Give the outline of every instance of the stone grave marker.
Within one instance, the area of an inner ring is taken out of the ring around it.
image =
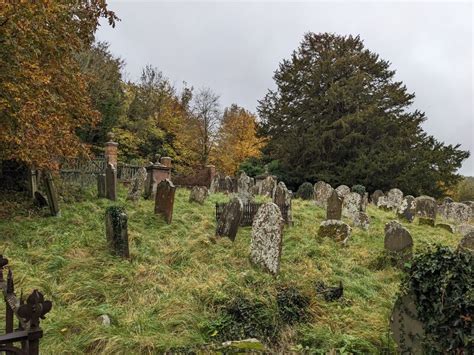
[[[346,185],[340,185],[335,189],[342,198],[346,198],[344,197],[351,192],[351,189]]]
[[[57,216],[60,214],[59,203],[59,198],[58,193],[53,180],[51,173],[48,171],[44,175],[46,193],[47,195],[49,208],[52,216]]]
[[[342,214],[345,216],[353,219],[358,212],[361,211],[362,205],[362,197],[359,193],[355,192],[351,192],[345,196],[343,201],[342,210]]]
[[[290,225],[292,224],[292,220],[291,201],[292,195],[290,191],[286,187],[285,182],[279,182],[275,190],[273,201],[276,205],[282,208],[281,211],[284,220],[286,224]]]
[[[333,190],[330,196],[327,201],[327,205],[326,218],[328,220],[340,220],[342,215],[342,211],[343,197],[338,193],[336,188],[336,190]]]
[[[242,218],[243,212],[243,203],[241,199],[235,196],[230,202],[226,204],[220,217],[217,222],[216,231],[216,236],[221,237],[228,237],[232,241],[234,241]]]
[[[452,202],[441,206],[444,213],[443,216],[446,219],[451,221],[455,223],[459,223],[460,224],[469,222],[470,217],[471,213],[471,207],[464,203]]]
[[[392,256],[396,256],[396,263],[398,267],[403,266],[403,263],[409,260],[412,256],[413,240],[410,234],[407,229],[402,226],[399,222],[395,221],[391,221],[385,225],[385,230],[384,247],[387,252]]]
[[[367,213],[362,211],[358,211],[353,217],[353,221],[354,225],[363,229],[364,230],[368,230],[370,225],[370,218]]]
[[[147,173],[146,168],[142,167],[138,171],[133,177],[130,186],[127,197],[127,200],[135,201],[139,200],[143,193],[144,186],[147,178]]]
[[[472,231],[463,236],[463,237],[459,243],[459,244],[458,248],[465,251],[470,251],[474,253],[474,231]]]
[[[323,181],[318,181],[314,186],[314,196],[315,202],[318,206],[326,208],[327,204],[327,199],[331,196],[332,192],[334,189],[330,185]]]
[[[414,220],[416,211],[416,202],[414,197],[410,195],[406,195],[408,196],[405,196],[397,211],[397,213],[398,217],[403,219],[409,222],[411,222]]]
[[[110,200],[115,201],[117,198],[117,173],[116,169],[113,164],[109,163],[108,162],[106,169],[106,198]]]
[[[189,198],[189,202],[194,202],[198,203],[202,205],[205,201],[209,194],[207,187],[203,186],[194,186],[191,190]]]
[[[378,202],[379,198],[385,196],[382,190],[376,190],[371,196],[371,202],[376,206],[378,206]]]
[[[225,189],[227,194],[233,193],[235,189],[234,188],[234,183],[231,177],[229,176],[225,176],[225,180],[224,178],[225,184]]]
[[[279,270],[282,246],[283,219],[279,207],[275,204],[270,202],[262,205],[258,210],[252,225],[252,232],[250,258],[253,264],[263,267],[267,271],[274,275],[278,274]]]
[[[419,219],[419,224],[434,226],[438,207],[435,199],[431,197],[427,196],[420,196],[415,199],[416,205],[416,215]]]
[[[318,231],[318,235],[323,238],[327,237],[332,239],[337,242],[342,242],[344,246],[347,243],[351,234],[351,230],[350,226],[340,220],[326,220],[321,223]]]
[[[164,218],[167,223],[171,224],[172,220],[175,194],[176,188],[172,182],[168,179],[164,179],[166,180],[161,181],[157,186],[155,198],[155,208],[154,210],[155,214],[161,214]]]
[[[241,173],[237,181],[237,193],[240,199],[245,203],[249,201],[253,198],[251,191],[251,187],[253,186],[253,180],[251,177],[247,176],[245,172],[241,172]]]
[[[260,190],[260,194],[267,197],[273,198],[274,193],[277,185],[277,183],[276,179],[272,176],[267,176],[261,183]]]
[[[97,182],[98,198],[105,198],[106,196],[106,175],[104,174],[98,174],[97,177]]]
[[[116,206],[112,206],[108,208],[107,207],[105,216],[106,224],[106,236],[109,247],[114,254],[120,256],[124,258],[129,258],[128,222],[128,217],[124,209]]]

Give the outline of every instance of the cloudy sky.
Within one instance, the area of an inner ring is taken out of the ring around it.
[[[416,92],[414,107],[426,112],[428,119],[423,128],[438,139],[449,144],[461,144],[462,148],[474,152],[473,67],[473,6],[470,1],[374,2],[337,1],[329,2],[297,2],[285,1],[237,2],[127,1],[109,0],[109,8],[117,13],[121,20],[114,29],[104,25],[100,27],[96,38],[110,43],[112,52],[125,60],[129,80],[137,80],[144,65],[150,64],[158,68],[179,88],[184,80],[195,88],[209,87],[221,96],[222,107],[236,103],[252,111],[269,88],[274,88],[272,76],[280,61],[297,48],[305,32],[333,32],[339,34],[359,34],[367,47],[392,63],[392,68],[397,71],[396,78],[404,82],[410,92]],[[470,157],[459,171],[463,174],[474,176],[474,157]]]

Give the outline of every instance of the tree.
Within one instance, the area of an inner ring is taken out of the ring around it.
[[[81,143],[76,133],[78,128],[93,125],[99,118],[98,112],[93,109],[87,90],[87,82],[78,65],[76,54],[91,45],[100,17],[107,18],[112,27],[117,19],[114,13],[108,10],[104,1],[90,0],[91,1],[43,2],[4,2],[0,8],[0,159],[5,160],[9,159],[35,166],[39,168],[56,168],[59,158],[76,156],[81,153],[87,153],[87,147]]]
[[[208,88],[203,88],[198,91],[193,100],[192,112],[198,123],[198,130],[197,139],[199,146],[199,160],[202,165],[207,165],[211,151],[215,142],[217,132],[222,118],[220,113],[219,96],[214,93]]]
[[[410,108],[416,95],[409,93],[403,83],[394,80],[395,71],[390,69],[390,63],[366,49],[360,37],[308,33],[290,59],[284,60],[273,75],[278,89],[269,92],[259,103],[258,111],[262,121],[262,134],[268,135],[269,141],[265,151],[269,158],[278,160],[285,172],[284,178],[291,187],[295,187],[305,181],[325,180],[333,185],[344,184],[348,185],[363,184],[370,191],[397,187],[410,194],[429,194],[435,197],[442,195],[447,187],[457,182],[460,178],[456,171],[470,154],[459,149],[459,145],[445,145],[423,132],[421,125],[426,119],[425,113]]]
[[[218,169],[226,174],[231,175],[235,174],[238,170],[240,165],[248,158],[257,158],[260,156],[263,143],[263,139],[256,136],[257,124],[256,116],[235,104],[224,110],[222,123],[218,132],[216,148],[213,155],[213,159],[216,163]]]

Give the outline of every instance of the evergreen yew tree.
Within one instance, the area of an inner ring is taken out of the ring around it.
[[[277,89],[269,92],[259,103],[258,111],[262,121],[262,131],[269,139],[265,152],[268,158],[278,161],[286,173],[282,177],[292,188],[306,181],[323,180],[333,185],[344,184],[349,186],[360,184],[366,186],[368,191],[397,187],[408,193],[416,195],[427,194],[437,197],[443,194],[446,188],[456,183],[461,177],[455,173],[470,153],[460,150],[458,145],[445,145],[423,131],[421,125],[426,119],[425,113],[410,108],[416,95],[408,92],[403,83],[394,80],[395,71],[390,69],[390,63],[364,47],[363,41],[357,36],[341,36],[326,33],[322,34],[306,33],[300,46],[288,60],[284,60],[274,74]]]

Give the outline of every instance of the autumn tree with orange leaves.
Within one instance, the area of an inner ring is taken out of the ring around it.
[[[108,19],[110,25],[114,25],[117,19],[114,13],[108,10],[105,1],[97,0],[89,1],[66,1],[6,2],[0,5],[0,160],[13,160],[40,168],[55,168],[59,159],[87,153],[87,146],[81,143],[77,135],[78,128],[93,126],[98,118],[98,112],[93,109],[87,90],[87,81],[81,72],[75,55],[91,45],[101,17]]]
[[[255,157],[259,157],[261,154],[260,150],[264,143],[262,138],[257,137],[256,133],[257,129],[257,123],[256,116],[238,105],[234,104],[225,109],[221,126],[218,133],[217,144],[213,154],[213,161],[216,165],[219,171],[231,175],[237,173],[238,168],[242,162],[248,158]]]

